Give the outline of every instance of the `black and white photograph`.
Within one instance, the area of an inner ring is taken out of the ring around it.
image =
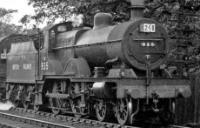
[[[200,0],[0,0],[0,128],[200,128]]]

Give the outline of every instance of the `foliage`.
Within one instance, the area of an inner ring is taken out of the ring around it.
[[[0,23],[0,37],[9,35],[15,33],[15,34],[18,33],[23,33],[23,28],[21,26],[17,26],[13,24]]]
[[[171,53],[175,56],[184,60],[186,59],[200,58],[200,48],[199,44],[200,30],[200,4],[199,0],[145,0],[145,9],[144,11],[145,17],[153,18],[157,21],[163,24],[167,30],[170,38],[175,40],[172,41],[175,48],[176,53]],[[60,19],[62,21],[69,19],[74,14],[76,15],[83,14],[84,18],[84,25],[93,26],[93,16],[98,12],[107,12],[112,13],[114,17],[113,21],[117,22],[121,22],[126,21],[130,19],[130,6],[131,8],[130,0],[41,0],[29,0],[29,4],[33,5],[35,9],[36,15],[32,16],[25,16],[22,20],[23,23],[28,23],[32,18],[38,23],[43,23],[47,18],[49,23],[55,22],[56,19]]]
[[[70,19],[73,14],[77,15],[82,14],[84,17],[84,24],[89,25],[89,26],[93,25],[93,17],[96,12],[101,12],[99,11],[112,13],[114,16],[114,21],[119,22],[119,21],[128,20],[130,12],[128,8],[130,7],[130,3],[125,0],[72,0],[43,0],[45,1],[37,0],[29,0],[29,4],[33,5],[35,9],[36,15],[31,17],[33,19],[37,21],[35,22],[39,22],[43,23],[44,19],[47,18],[50,23],[54,22],[56,19],[60,19],[61,21],[65,21],[68,19]]]
[[[194,33],[190,33],[189,34],[187,33],[192,31],[189,30],[195,29],[193,28],[198,29],[200,28],[199,26],[200,16],[199,18],[200,12],[200,2],[199,2],[196,0],[155,0],[152,2],[151,0],[147,0],[146,2],[146,6],[145,13],[147,17],[152,17],[156,20],[160,22],[165,26],[168,31],[168,32],[172,38],[176,38],[180,32],[179,30],[181,29],[183,33],[180,35],[183,36],[186,34],[188,37],[189,36],[195,36],[196,38],[200,36],[196,33],[195,35],[196,30]],[[188,31],[184,33],[184,30]]]
[[[12,15],[13,13],[17,12],[17,10],[13,10],[9,9],[8,10],[3,8],[0,8],[0,37],[8,35],[13,33],[17,33],[22,32],[22,28],[21,26],[17,26],[13,24],[10,24],[10,19],[11,21]]]
[[[196,0],[158,0],[150,1],[152,0],[147,0],[146,2],[146,6],[145,13],[147,17],[152,17],[163,24],[166,28],[168,30],[169,36],[173,39],[171,47],[174,49],[170,51],[170,56],[169,61],[176,60],[180,60],[185,63],[182,64],[178,63],[178,66],[182,72],[184,68],[186,72],[193,72],[200,71],[200,43],[199,45],[200,37],[200,1]]]
[[[65,21],[69,19],[73,14],[77,15],[82,14],[84,17],[84,25],[93,26],[93,19],[94,15],[98,12],[108,12],[114,15],[113,21],[117,22],[121,22],[126,21],[130,19],[130,6],[131,8],[130,0],[72,0],[43,0],[45,1],[37,0],[29,0],[29,4],[32,4],[35,9],[36,15],[32,16],[25,15],[21,20],[22,23],[26,24],[30,22],[33,18],[38,24],[38,22],[43,23],[47,18],[49,23],[55,22],[56,19],[60,19],[60,21]],[[144,11],[145,17],[149,17],[153,18],[164,25],[170,35],[171,38],[176,38],[179,36],[189,36],[194,39],[200,37],[200,22],[199,24],[200,19],[199,16],[195,16],[193,14],[200,15],[200,2],[197,0],[145,0],[145,9]],[[188,34],[188,32],[195,28],[197,31]],[[186,29],[189,31],[184,33],[184,31],[180,32],[180,29]]]
[[[120,22],[124,21],[129,20],[130,16],[130,6],[131,8],[130,0],[72,0],[43,0],[45,1],[37,0],[29,0],[29,4],[33,5],[34,9],[35,9],[36,15],[32,16],[29,16],[25,15],[22,19],[22,23],[26,23],[25,22],[29,23],[31,19],[34,19],[38,24],[38,22],[43,23],[46,18],[48,22],[51,23],[55,22],[58,18],[61,21],[65,21],[69,19],[74,14],[78,15],[81,14],[84,16],[84,24],[91,25],[93,25],[93,16],[98,12],[108,12],[112,14],[113,14],[114,18],[112,19],[116,22]],[[176,21],[180,10],[188,12],[188,11],[192,13],[192,14],[199,13],[199,4],[195,3],[199,1],[196,0],[145,0],[146,8],[144,12],[146,17],[152,17],[156,19],[158,21],[164,24],[170,33],[171,29],[172,28],[176,28],[173,26],[176,26],[176,22],[170,22],[172,21]],[[191,17],[186,17],[188,18],[184,19],[186,22],[190,22]]]
[[[13,10],[9,9],[9,10],[2,8],[0,8],[0,22],[9,23],[10,22],[10,18],[12,18],[11,14],[17,12],[17,10]]]

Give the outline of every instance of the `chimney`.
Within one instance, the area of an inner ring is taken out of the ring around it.
[[[143,16],[144,4],[144,0],[130,0],[131,4],[131,20],[135,19],[136,18],[142,18]]]

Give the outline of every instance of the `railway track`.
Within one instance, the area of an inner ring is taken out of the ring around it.
[[[79,118],[63,115],[56,115],[46,112],[36,112],[32,110],[27,110],[20,108],[13,108],[9,111],[0,111],[0,116],[1,118],[5,118],[16,121],[40,127],[51,128],[98,128],[96,127],[101,128],[140,128],[142,127],[130,126],[120,126],[119,124],[106,122],[100,122],[95,120],[89,119]],[[175,125],[171,125],[166,127],[161,127],[164,128],[191,128],[189,127]]]
[[[75,128],[75,127],[63,125],[62,124],[54,123],[47,121],[40,120],[32,118],[25,117],[11,114],[3,112],[0,112],[0,116],[8,119],[14,120],[20,122],[27,123],[33,125],[37,125],[41,127],[45,127],[52,128],[50,127],[54,128],[52,127],[57,128]],[[6,125],[8,126],[4,125],[7,127],[12,127],[14,126],[10,126]],[[2,125],[3,127],[3,124]]]
[[[95,120],[89,119],[79,118],[63,115],[56,115],[46,112],[36,112],[33,110],[27,110],[20,108],[13,108],[9,111],[0,111],[0,117],[9,118],[9,119],[16,120],[20,122],[28,123],[33,125],[37,125],[41,127],[41,126],[51,128],[98,128],[96,127],[105,128],[138,128],[140,127],[130,126],[120,126],[120,125],[115,123],[101,122]]]

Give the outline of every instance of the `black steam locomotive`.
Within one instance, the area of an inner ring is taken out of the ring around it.
[[[105,121],[110,115],[114,115],[119,124],[132,123],[136,120],[150,120],[154,118],[164,122],[172,122],[175,109],[175,100],[178,96],[189,97],[191,92],[188,80],[180,77],[170,78],[163,74],[164,70],[159,67],[166,61],[168,49],[168,36],[166,31],[162,25],[151,19],[143,18],[142,13],[143,5],[142,0],[134,0],[134,5],[132,11],[132,20],[119,24],[114,25],[112,22],[112,16],[107,13],[99,13],[95,15],[93,28],[83,27],[73,27],[72,22],[66,22],[46,27],[43,32],[35,38],[29,38],[24,41],[19,41],[16,43],[11,43],[11,47],[6,56],[6,98],[12,102],[17,106],[23,105],[24,109],[33,106],[36,111],[42,107],[50,108],[54,114],[64,113],[72,113],[77,117],[93,115],[100,121]]]

